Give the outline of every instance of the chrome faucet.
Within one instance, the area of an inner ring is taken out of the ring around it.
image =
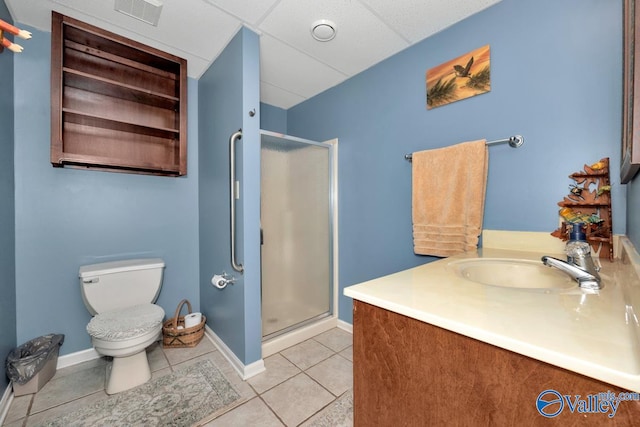
[[[579,287],[592,290],[598,290],[603,288],[605,286],[601,282],[601,278],[590,254],[580,256],[568,257],[568,261],[564,261],[550,256],[543,256],[541,259],[544,265],[551,267],[554,267],[567,274],[579,283]]]

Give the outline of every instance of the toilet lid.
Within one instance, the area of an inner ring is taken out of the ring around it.
[[[160,307],[154,304],[143,304],[122,309],[101,313],[93,317],[87,326],[87,332],[94,338],[113,341],[119,341],[134,338],[143,335],[160,326],[164,317],[164,310]]]

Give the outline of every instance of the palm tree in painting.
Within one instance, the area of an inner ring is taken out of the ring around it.
[[[428,107],[433,107],[457,100],[456,92],[457,88],[455,81],[455,77],[444,82],[441,77],[427,92],[427,103]]]
[[[465,86],[470,88],[484,91],[489,90],[490,84],[490,67],[486,65],[481,71],[476,73],[472,76],[470,76],[469,80]]]

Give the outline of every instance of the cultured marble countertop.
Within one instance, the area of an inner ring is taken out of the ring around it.
[[[631,260],[628,251],[623,257],[612,262],[601,260],[601,275],[604,288],[594,293],[580,289],[577,285],[565,290],[518,289],[478,284],[459,276],[449,264],[453,261],[468,258],[512,258],[539,261],[542,255],[551,255],[563,259],[564,255],[536,252],[485,248],[478,251],[444,259],[345,288],[344,294],[352,298],[539,360],[633,391],[640,392],[640,271],[637,251],[627,242],[631,250]]]

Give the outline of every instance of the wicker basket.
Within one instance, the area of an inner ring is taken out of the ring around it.
[[[200,324],[189,328],[184,328],[184,316],[180,316],[180,311],[186,302],[188,309],[188,314],[192,314],[192,308],[189,300],[183,299],[178,305],[174,317],[169,319],[163,323],[163,347],[168,348],[178,348],[195,347],[200,342],[204,335],[206,318],[203,314]],[[179,330],[178,326],[183,326]]]

